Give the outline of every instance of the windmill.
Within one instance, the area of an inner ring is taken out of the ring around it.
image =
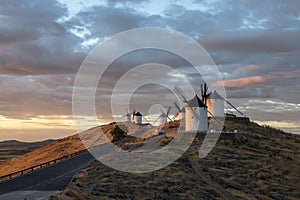
[[[185,130],[188,131],[207,132],[208,128],[207,108],[207,107],[203,102],[196,94],[194,98],[190,99],[192,100],[187,100],[182,90],[177,86],[175,86],[174,90],[177,95],[181,98],[183,102],[187,104],[186,108],[185,109],[186,116],[185,121]]]
[[[161,109],[161,113],[158,117],[153,123],[156,123],[158,120],[159,124],[159,125],[163,125],[163,124],[167,123],[167,121],[168,119],[172,121],[172,119],[170,119],[169,115],[171,108],[172,107],[169,107],[166,113]]]
[[[209,93],[206,97],[206,103],[208,107],[209,115],[210,116],[220,117],[224,117],[224,106],[225,108],[224,102],[226,103],[239,113],[241,115],[244,117],[246,117],[246,115],[244,114],[239,110],[231,103],[220,95],[217,91],[213,91],[215,92]]]
[[[184,120],[185,118],[185,110],[184,106],[181,110],[179,106],[176,102],[173,102],[173,104],[174,104],[178,111],[173,118],[173,121],[177,116],[178,120]]]
[[[141,113],[140,112],[136,112],[134,108],[133,113],[133,120],[135,124],[142,124],[142,117],[143,117]]]
[[[140,112],[136,112],[135,108],[134,110],[133,108],[133,119],[134,123],[138,124],[142,124],[142,120],[143,118],[146,122],[150,123],[149,122]]]
[[[126,114],[122,116],[125,120],[127,122],[131,122],[131,113],[128,112],[128,109],[126,109]]]
[[[215,117],[224,117],[224,99],[218,92],[214,90],[215,91],[211,93],[210,92],[208,96],[207,94],[206,100],[206,104],[208,108],[208,116],[210,117],[214,116]]]

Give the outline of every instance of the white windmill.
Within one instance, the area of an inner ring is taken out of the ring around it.
[[[224,101],[223,97],[221,97],[217,91],[215,91],[211,93],[206,97],[206,103],[208,111],[208,117],[213,117],[211,116],[218,117],[223,117],[225,116],[224,111]]]
[[[148,123],[150,122],[139,112],[135,112],[137,111],[133,110],[133,121],[134,123],[139,125],[143,124],[143,119]]]
[[[214,90],[214,92],[208,92],[208,87],[206,83],[203,84],[201,84],[201,91],[202,101],[207,105],[208,109],[208,116],[211,117],[225,117],[225,113],[224,110],[225,106],[225,102],[229,105],[240,114],[244,117],[247,117],[239,110],[227,100],[221,96],[218,92]]]
[[[183,92],[179,87],[175,86],[174,90],[183,101],[183,102],[188,104],[185,109],[186,114],[185,123],[185,130],[187,131],[206,132],[207,132],[208,128],[207,108],[207,107],[203,102],[197,95],[192,99],[188,101],[185,96]]]
[[[142,124],[142,117],[143,117],[141,113],[139,112],[137,112],[133,111],[133,120],[135,124]]]
[[[158,117],[153,123],[156,123],[158,120],[158,125],[162,125],[166,123],[167,123],[167,121],[168,119],[172,121],[172,119],[170,119],[169,115],[171,108],[172,107],[169,107],[166,113],[162,110],[161,109],[161,113]]]
[[[126,113],[127,114],[123,115],[123,117],[125,120],[125,122],[131,122],[131,115],[126,108]]]
[[[185,110],[184,106],[181,110],[179,106],[175,101],[174,104],[178,111],[174,117],[175,120],[176,116],[178,120],[184,120],[185,118]]]

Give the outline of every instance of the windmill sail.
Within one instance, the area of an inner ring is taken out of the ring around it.
[[[181,98],[184,103],[187,103],[190,108],[192,108],[192,107],[189,103],[189,102],[185,96],[183,91],[176,85],[174,89],[174,92]],[[192,111],[195,115],[198,120],[200,119],[198,115],[198,113],[197,113],[192,109],[191,109]]]
[[[201,90],[201,94],[202,98],[201,100],[205,103],[206,102],[206,98],[209,96],[208,87],[207,83],[205,81],[203,85],[202,83],[200,86]]]
[[[239,113],[243,116],[247,116],[244,114],[240,111],[233,105],[227,100],[223,98],[226,103],[227,103]]]

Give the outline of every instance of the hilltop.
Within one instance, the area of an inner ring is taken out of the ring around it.
[[[176,161],[170,165],[164,168],[154,172],[139,174],[133,174],[117,171],[106,166],[97,161],[93,162],[87,168],[76,174],[67,188],[61,193],[55,194],[48,198],[51,200],[88,199],[299,199],[300,195],[299,185],[300,163],[300,158],[299,154],[300,146],[300,140],[299,136],[289,134],[282,131],[268,127],[260,126],[254,123],[242,124],[234,122],[226,122],[226,127],[231,130],[238,130],[237,133],[223,133],[217,144],[209,155],[202,159],[198,158],[198,151],[203,139],[203,135],[198,135],[187,152]],[[163,138],[158,143],[162,145],[168,143],[167,138]]]

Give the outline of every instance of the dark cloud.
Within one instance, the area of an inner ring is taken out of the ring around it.
[[[77,69],[85,54],[78,52],[80,39],[71,33],[63,23],[59,23],[60,20],[68,15],[67,9],[56,1],[31,1],[2,1],[0,5],[1,20],[0,27],[0,73],[5,74],[17,75],[40,74],[52,74],[72,72]]]
[[[67,9],[53,0],[47,1],[37,1],[39,0],[32,1],[26,0],[24,1],[14,0],[11,1],[1,1],[0,8],[1,17],[0,34],[0,44],[3,44],[30,41],[37,39],[44,35],[60,35],[65,34],[66,30],[56,21],[67,15]]]

